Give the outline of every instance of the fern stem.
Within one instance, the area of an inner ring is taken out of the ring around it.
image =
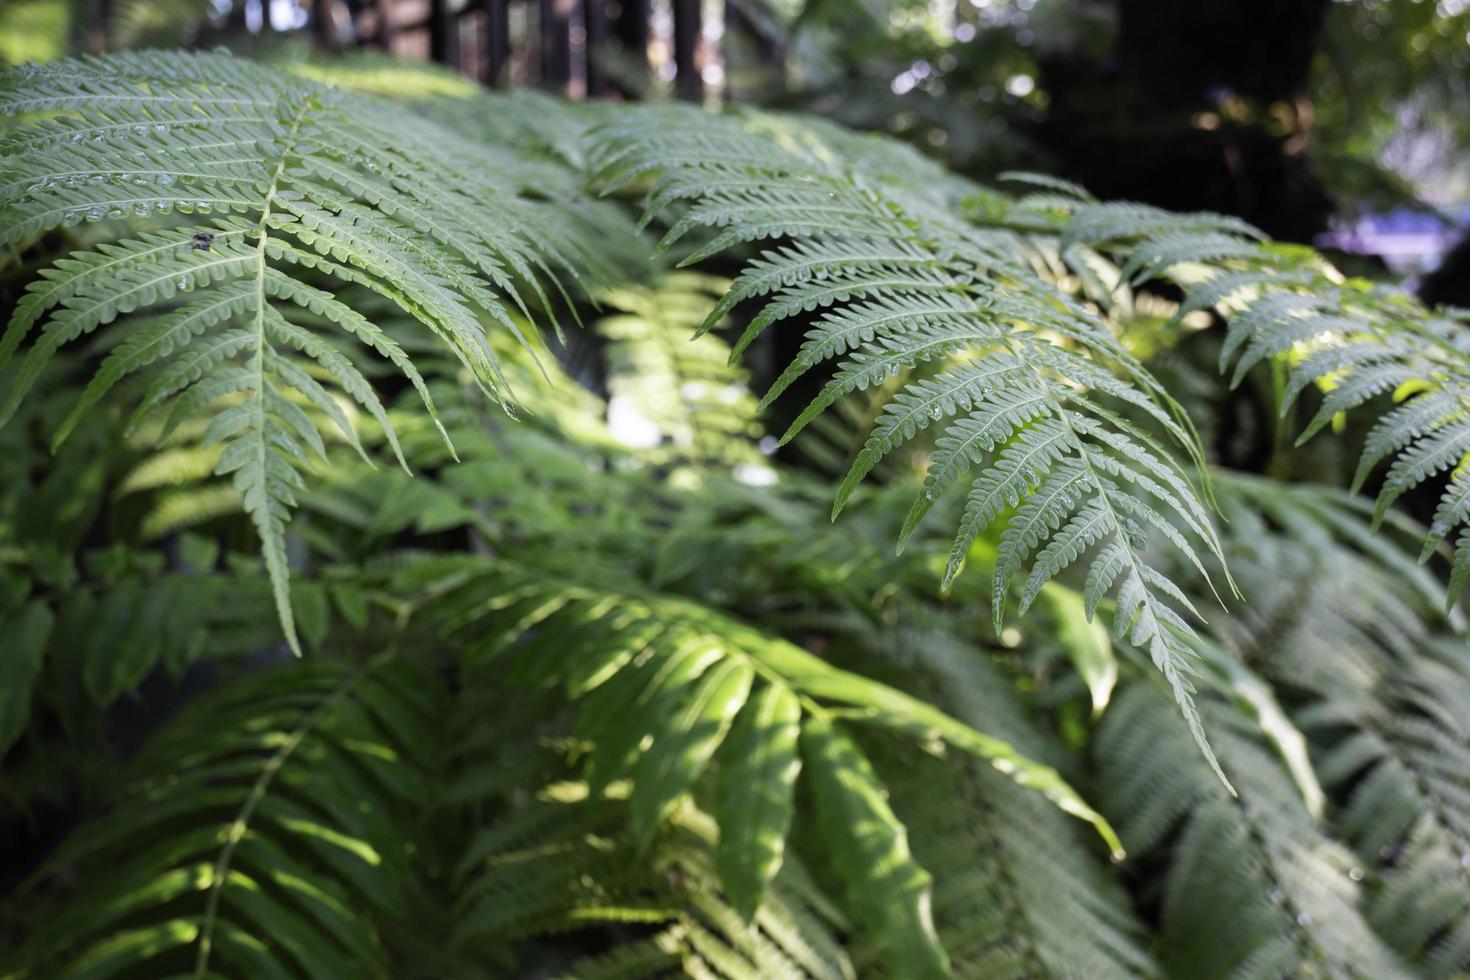
[[[268,225],[279,182],[295,144],[297,134],[313,102],[310,97],[302,102],[283,141],[283,149],[268,187],[257,228],[259,235],[255,289],[256,310],[255,325],[255,354],[252,366],[255,376],[255,453],[261,481],[258,513],[253,516],[262,540],[264,558],[273,587],[278,614],[291,649],[298,658],[302,655],[286,587],[288,573],[283,556],[272,541],[274,534],[269,487],[265,360],[267,341],[265,322],[266,304],[265,277],[267,266]]]
[[[227,827],[227,838],[214,867],[210,883],[210,892],[199,934],[199,947],[193,975],[199,979],[206,976],[212,949],[212,937],[218,915],[219,902],[237,843],[244,838],[254,813],[266,795],[276,775],[330,708],[356,684],[364,672],[353,671],[337,684],[291,733],[264,766],[236,817]],[[385,654],[378,661],[390,656]]]
[[[217,918],[219,901],[236,845],[243,838],[253,813],[265,795],[276,774],[330,705],[354,683],[358,675],[350,674],[294,731],[266,764],[236,818],[229,827],[227,840],[215,865],[204,920],[201,926],[194,975],[201,978],[206,974],[212,949],[212,936]],[[264,480],[266,471],[265,367],[264,360],[266,346],[265,317],[266,298],[265,289],[267,226],[279,183],[299,130],[312,103],[308,98],[298,109],[286,136],[278,163],[268,186],[257,227],[258,234],[256,282],[256,348],[253,366],[256,375],[257,397],[256,439],[258,464]],[[288,603],[284,608],[276,588],[278,609],[291,646],[299,657],[300,652]],[[260,501],[264,509],[261,521],[270,522],[269,499]],[[266,543],[266,562],[272,562],[271,545]]]

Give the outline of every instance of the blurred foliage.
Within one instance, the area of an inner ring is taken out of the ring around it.
[[[1470,171],[1465,160],[1470,141],[1470,124],[1463,109],[1470,98],[1470,5],[1460,0],[1424,0],[1400,3],[1390,0],[1333,0],[1312,78],[1311,96],[1316,119],[1313,150],[1329,184],[1350,203],[1373,203],[1373,194],[1401,179],[1417,195],[1437,204],[1462,203],[1470,193]]]
[[[9,66],[31,61],[46,61],[64,56],[70,51],[69,36],[72,26],[73,3],[68,0],[13,0],[0,6],[0,65]]]

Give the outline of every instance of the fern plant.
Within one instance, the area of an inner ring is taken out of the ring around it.
[[[1396,372],[1414,375],[1382,426],[1428,412],[1421,442],[1369,434],[1401,460],[1451,457],[1456,339],[1422,308],[1338,278],[1312,254],[1264,242],[1233,219],[1099,203],[1065,181],[1013,174],[1019,197],[955,178],[894,143],[800,117],[661,106],[572,105],[537,94],[490,95],[447,73],[365,62],[265,68],[225,56],[146,53],[21,69],[0,85],[17,124],[4,135],[7,328],[0,388],[13,416],[0,435],[0,782],[23,859],[0,871],[0,972],[22,976],[551,976],[848,977],[1457,976],[1469,968],[1465,730],[1470,670],[1460,613],[1441,611],[1442,566],[1414,562],[1425,529],[1350,492],[1222,471],[1186,416],[1221,410],[1200,366],[1219,337],[1274,402],[1319,397],[1331,416]],[[789,433],[798,454],[762,447],[748,382],[776,360],[771,400],[811,392]],[[652,265],[634,216],[639,203],[692,273]],[[669,438],[656,447],[620,439],[618,407],[630,401]],[[837,493],[841,525],[824,526],[832,452],[854,457]],[[1245,599],[1220,607],[1210,581],[1227,558]],[[1180,304],[1152,295],[1159,279],[1188,287]],[[792,361],[775,325],[808,333]],[[1014,598],[1036,610],[1012,625],[997,615]],[[81,823],[53,848],[58,810]]]
[[[133,761],[118,812],[53,855],[54,867],[91,867],[76,889],[58,886],[53,900],[79,890],[23,954],[28,976],[105,976],[140,967],[156,975],[327,975],[348,969],[363,975],[388,976],[379,923],[411,920],[416,909],[412,882],[414,813],[424,805],[425,783],[416,765],[427,767],[424,720],[436,710],[427,687],[405,665],[381,662],[354,669],[324,663],[268,673],[201,701]]]
[[[942,974],[945,958],[928,918],[928,874],[913,861],[903,832],[868,761],[838,719],[853,711],[870,723],[935,738],[982,758],[1070,812],[1090,820],[1116,846],[1111,829],[1050,769],[897,690],[835,668],[781,640],[682,600],[631,595],[482,562],[445,560],[412,570],[399,588],[427,590],[432,602],[421,614],[459,640],[472,664],[510,660],[503,669],[513,681],[562,687],[570,698],[587,699],[575,732],[594,747],[586,761],[587,791],[596,797],[619,779],[631,779],[630,824],[633,840],[647,843],[713,759],[721,766],[721,783],[713,810],[721,831],[717,860],[722,884],[734,907],[748,920],[780,865],[794,809],[794,782],[802,770],[813,785],[815,812],[860,917],[891,958],[915,976]]]
[[[834,517],[873,465],[919,432],[943,420],[923,486],[899,534],[900,548],[940,495],[979,464],[943,577],[946,586],[957,576],[978,534],[999,519],[1005,528],[993,575],[992,600],[998,630],[1012,579],[1034,555],[1019,604],[1024,612],[1046,582],[1087,554],[1089,612],[1116,586],[1115,630],[1147,650],[1167,678],[1206,755],[1210,752],[1192,705],[1191,657],[1174,635],[1188,632],[1189,602],[1139,555],[1148,532],[1163,533],[1204,572],[1198,551],[1220,555],[1211,520],[1194,487],[1168,450],[1120,410],[1141,409],[1190,457],[1204,458],[1180,408],[1098,319],[1027,262],[1025,238],[1007,232],[985,233],[963,219],[961,206],[975,189],[899,147],[809,123],[756,115],[742,121],[673,109],[608,125],[599,135],[595,166],[608,191],[651,175],[645,221],[676,204],[692,202],[663,238],[665,247],[699,228],[713,233],[686,261],[695,261],[739,244],[780,237],[790,242],[754,258],[704,323],[705,330],[742,300],[770,296],[735,347],[739,353],[767,326],[807,310],[825,309],[798,356],[765,395],[764,406],[819,363],[849,355],[782,438],[789,439],[845,393],[880,384],[922,362],[941,361],[944,370],[896,390],[836,495]]]

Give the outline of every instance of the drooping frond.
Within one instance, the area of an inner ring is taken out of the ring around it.
[[[1038,271],[1024,234],[977,228],[963,218],[965,200],[979,190],[896,144],[854,135],[815,121],[748,113],[734,118],[671,108],[628,114],[594,134],[593,164],[607,191],[648,179],[646,218],[674,214],[664,245],[705,232],[688,262],[752,242],[780,240],[751,261],[707,319],[706,329],[744,300],[764,303],[735,349],[740,352],[766,327],[806,312],[818,313],[800,353],[764,397],[767,404],[807,373],[836,360],[830,379],[785,435],[788,440],[846,393],[898,382],[837,495],[834,515],[876,463],[923,431],[937,432],[925,481],[899,536],[901,547],[936,500],[964,477],[973,481],[945,576],[946,585],[959,572],[977,536],[994,523],[1003,527],[992,592],[995,620],[1001,620],[1012,579],[1024,574],[1021,609],[1031,605],[1043,584],[1087,555],[1088,614],[1110,593],[1116,595],[1115,629],[1152,656],[1208,753],[1191,704],[1190,657],[1174,633],[1189,631],[1179,590],[1139,556],[1146,536],[1161,534],[1204,571],[1200,552],[1219,553],[1212,524],[1186,474],[1164,446],[1125,413],[1140,413],[1196,461],[1202,453],[1179,409],[1094,314]]]
[[[1105,715],[1095,743],[1104,809],[1119,821],[1133,854],[1152,854],[1167,862],[1161,894],[1160,958],[1172,975],[1265,978],[1316,976],[1364,980],[1413,976],[1412,972],[1371,928],[1361,912],[1364,872],[1351,853],[1319,831],[1281,762],[1235,711],[1208,700],[1203,705],[1220,760],[1238,789],[1238,798],[1228,797],[1199,759],[1186,751],[1188,734],[1160,696],[1138,682],[1124,689]]]
[[[378,924],[412,918],[412,817],[425,800],[422,771],[432,750],[433,700],[423,676],[401,665],[381,664],[351,671],[329,664],[296,664],[236,683],[190,706],[130,764],[128,789],[106,819],[83,828],[52,856],[53,886],[68,898],[35,934],[25,961],[31,977],[122,975],[218,977],[390,975]]]
[[[215,473],[231,477],[259,536],[282,624],[293,648],[298,645],[287,593],[286,526],[309,471],[325,456],[322,431],[337,430],[352,445],[359,441],[343,405],[358,405],[395,439],[375,389],[343,347],[384,360],[418,390],[430,415],[436,412],[421,375],[396,339],[336,296],[333,287],[350,283],[382,296],[429,328],[483,390],[510,408],[511,396],[485,329],[501,329],[529,344],[513,313],[546,296],[540,283],[558,273],[579,274],[583,253],[564,243],[581,218],[529,193],[526,175],[498,171],[492,153],[411,113],[229,57],[149,52],[21,67],[0,76],[0,113],[21,119],[0,144],[0,244],[22,247],[47,230],[87,225],[93,245],[58,261],[27,288],[0,340],[0,371],[18,353],[0,409],[0,422],[10,418],[59,349],[125,316],[141,323],[133,332],[111,329],[119,338],[55,436],[59,444],[83,415],[130,375],[149,374],[134,420],[167,405],[166,438],[180,422],[212,415],[201,443],[220,447]],[[130,232],[124,222],[143,222],[147,231]]]
[[[1287,358],[1291,372],[1279,408],[1285,415],[1310,387],[1321,391],[1320,405],[1297,440],[1304,443],[1339,415],[1391,394],[1396,405],[1385,410],[1367,436],[1353,482],[1355,491],[1384,463],[1388,466],[1376,499],[1375,526],[1399,497],[1424,482],[1446,482],[1423,546],[1426,557],[1446,539],[1454,541],[1454,572],[1450,587],[1451,604],[1470,575],[1470,476],[1463,463],[1470,452],[1470,344],[1465,313],[1453,310],[1431,311],[1398,289],[1345,278],[1311,250],[1260,243],[1254,230],[1222,216],[1179,216],[1139,205],[1093,203],[1077,207],[1065,223],[1067,239],[1121,254],[1126,276],[1138,281],[1169,274],[1186,286],[1189,294],[1179,312],[1216,309],[1225,315],[1229,329],[1219,357],[1222,371],[1233,366],[1232,384],[1238,384],[1253,367],[1271,358]],[[1195,226],[1181,232],[1181,224],[1192,219]]]
[[[430,601],[418,615],[462,647],[467,663],[502,662],[511,681],[557,688],[583,703],[576,726],[577,737],[591,744],[584,771],[594,797],[622,778],[632,779],[629,812],[633,839],[648,842],[713,761],[719,765],[721,786],[713,812],[722,832],[718,866],[733,904],[748,916],[780,865],[792,816],[797,771],[810,783],[823,838],[845,878],[854,909],[897,970],[907,976],[942,976],[945,958],[929,920],[928,873],[911,857],[903,828],[886,802],[886,793],[841,719],[848,712],[870,724],[933,738],[992,763],[1068,812],[1091,820],[1112,844],[1111,832],[1053,769],[893,688],[837,668],[789,643],[685,599],[616,591],[498,562],[473,559],[432,560],[406,571],[398,587],[426,592]]]

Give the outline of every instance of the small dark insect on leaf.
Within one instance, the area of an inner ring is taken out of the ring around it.
[[[201,251],[209,251],[214,238],[212,233],[201,232],[193,234],[193,249]]]

